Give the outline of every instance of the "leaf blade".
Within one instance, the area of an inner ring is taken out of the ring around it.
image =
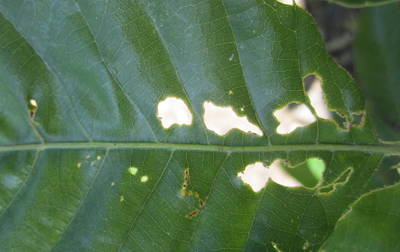
[[[296,6],[288,7],[272,1],[254,1],[246,3],[239,1],[170,2],[161,6],[154,2],[108,1],[103,4],[84,1],[56,1],[49,5],[43,2],[1,1],[0,8],[3,19],[0,28],[17,34],[14,69],[8,69],[7,50],[1,50],[1,89],[18,94],[18,105],[0,107],[2,121],[14,123],[1,131],[1,164],[7,167],[0,170],[2,201],[0,245],[2,249],[59,250],[161,250],[168,248],[180,251],[209,249],[222,250],[242,250],[283,248],[295,250],[306,245],[315,252],[330,233],[344,209],[358,197],[359,189],[365,184],[386,151],[399,154],[398,147],[380,145],[366,120],[363,126],[345,130],[339,129],[334,122],[320,120],[287,136],[280,136],[275,132],[277,124],[272,112],[289,102],[300,101],[310,106],[301,81],[304,76],[315,71],[325,78],[331,108],[339,110],[349,117],[364,110],[363,98],[355,83],[346,72],[328,58],[317,30],[309,15]],[[299,164],[312,157],[322,157],[326,166],[322,186],[333,189],[328,193],[314,189],[288,189],[271,182],[259,194],[255,193],[236,176],[246,165],[260,161],[268,164],[277,159],[288,160],[291,165]],[[219,136],[203,127],[203,104],[206,100],[233,107],[239,115],[246,115],[265,132],[263,138],[232,129],[226,136]],[[157,103],[167,96],[176,96],[184,100],[194,115],[193,125],[163,129],[156,114]],[[28,99],[37,99],[38,107],[33,123],[29,119]],[[264,32],[253,29],[241,30],[248,22],[267,28]],[[13,177],[20,181],[14,189],[6,187],[4,181]],[[30,58],[24,58],[18,46],[27,46]],[[322,211],[334,201],[339,207]],[[339,176],[346,176],[346,182],[336,182]],[[5,36],[1,48],[13,37]],[[17,121],[8,110],[21,115]],[[129,172],[130,166],[137,169],[135,175]],[[336,95],[336,90],[349,94],[344,96]],[[189,183],[184,186],[187,168]],[[308,55],[312,47],[315,58]],[[307,40],[307,36],[314,38],[314,43]]]

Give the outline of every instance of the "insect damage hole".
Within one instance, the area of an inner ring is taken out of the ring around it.
[[[331,120],[336,122],[339,128],[344,129],[342,130],[347,130],[354,126],[357,127],[361,126],[363,124],[365,113],[362,112],[358,114],[352,114],[354,120],[350,122],[347,117],[341,114],[337,111],[329,111],[326,102],[324,98],[324,93],[322,87],[322,82],[320,78],[314,74],[310,74],[303,79],[305,89],[310,100],[310,102],[314,109],[318,117],[327,120]]]
[[[288,134],[294,131],[298,127],[304,127],[316,121],[315,117],[313,115],[309,109],[305,104],[297,104],[293,103],[287,105],[283,108],[275,111],[274,114],[275,117],[280,123],[276,130],[280,134]]]
[[[325,169],[325,165],[322,159],[316,158],[310,158],[304,162],[300,163],[293,167],[289,166],[288,162],[282,162],[279,164],[285,171],[285,172],[298,181],[305,187],[309,188],[313,188],[318,185],[322,183],[322,174]]]
[[[204,117],[204,121],[207,128],[212,131],[220,135],[226,135],[231,129],[235,128],[239,129],[244,132],[250,132],[257,135],[262,136],[263,134],[259,127],[249,122],[246,116],[244,117],[240,117],[233,111],[232,107],[220,107],[216,106],[211,102],[204,102],[204,110],[205,108]]]
[[[28,106],[30,119],[33,120],[35,116],[36,112],[38,108],[38,106],[36,100],[32,99],[30,99],[29,102]]]
[[[238,173],[238,177],[241,178],[244,183],[249,184],[252,188],[254,192],[260,191],[266,184],[270,177],[274,182],[288,187],[303,186],[299,182],[287,174],[280,165],[281,160],[275,160],[269,167],[265,167],[262,162],[257,162],[253,164],[248,165],[242,173]]]
[[[304,81],[306,92],[309,97],[311,105],[313,106],[318,117],[324,119],[332,119],[331,113],[329,111],[326,104],[322,88],[321,79],[319,78],[315,75],[310,75],[305,78],[304,77]],[[306,86],[308,86],[307,79],[309,79],[311,83],[309,87]]]
[[[158,107],[158,113],[157,115],[160,120],[162,125],[166,129],[170,127],[174,124],[183,125],[191,125],[193,118],[188,107],[183,100],[173,97],[168,97],[163,101],[159,102]]]
[[[278,2],[282,3],[286,5],[293,5],[293,0],[275,0]],[[296,4],[297,5],[304,8],[305,6],[305,4],[303,0],[296,0],[294,1]]]
[[[304,104],[291,103],[286,106],[282,109],[274,111],[274,115],[280,123],[277,129],[277,133],[282,134],[288,134],[294,131],[298,127],[304,127],[316,121],[316,119],[308,107]],[[310,100],[310,102],[316,113],[318,117],[323,119],[332,120],[332,113],[328,109],[324,98],[324,94],[322,88],[321,79],[316,76],[312,74],[305,77],[304,80],[304,84],[306,92]]]

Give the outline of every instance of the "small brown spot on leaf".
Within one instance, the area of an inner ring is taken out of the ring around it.
[[[186,188],[188,184],[187,185],[189,173],[189,168],[185,170],[184,175],[184,183],[182,187],[183,190],[186,190]]]
[[[183,188],[181,191],[180,189],[181,197],[184,197],[186,194],[186,192]]]
[[[187,216],[190,218],[191,218],[199,213],[199,210],[195,209],[197,210],[195,210]]]

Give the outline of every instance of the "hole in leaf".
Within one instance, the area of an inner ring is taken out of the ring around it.
[[[277,129],[277,133],[282,134],[287,134],[292,132],[298,127],[304,127],[316,120],[314,116],[311,112],[309,108],[304,104],[300,104],[292,103],[282,109],[274,111],[274,116],[279,120],[280,124]],[[328,110],[327,106],[325,101],[320,79],[315,75],[309,75],[304,78],[304,84],[306,92],[315,111],[318,117],[323,119],[330,120],[334,119],[339,125],[342,125],[344,119],[338,115],[335,116],[332,112]]]
[[[322,174],[325,168],[324,162],[322,160],[315,158],[310,158],[305,162],[294,167],[288,167],[288,161],[276,160],[268,167],[260,162],[253,164],[247,166],[243,173],[239,173],[238,176],[245,183],[250,185],[255,192],[260,191],[266,184],[269,178],[270,178],[276,183],[289,187],[301,186],[311,188],[315,187],[322,179]]]
[[[30,99],[29,102],[28,106],[29,112],[29,113],[31,120],[33,120],[37,110],[38,106],[36,100],[32,99]]]
[[[285,171],[296,180],[301,183],[304,187],[311,188],[315,187],[321,182],[322,178],[322,174],[325,168],[324,162],[322,160],[315,158],[310,158],[305,162],[294,167],[290,167],[284,162],[279,163]]]
[[[332,119],[331,113],[328,109],[325,101],[320,79],[316,76],[314,75],[310,75],[305,78],[304,83],[305,81],[305,88],[310,100],[311,104],[314,108],[317,115],[319,117],[323,119]],[[311,84],[308,88],[306,80],[307,78],[311,79]]]
[[[142,176],[140,180],[143,184],[144,183],[148,181],[148,177],[146,176]]]
[[[204,116],[204,121],[207,128],[212,131],[220,135],[226,135],[231,129],[236,128],[241,130],[244,132],[250,132],[262,136],[263,134],[259,127],[253,124],[248,121],[247,117],[240,117],[235,113],[231,107],[220,107],[216,106],[211,102],[204,102],[204,107],[205,111]]]
[[[286,5],[293,5],[293,0],[275,0],[278,2],[282,3]],[[305,8],[305,1],[303,0],[294,0],[294,1],[296,4],[297,5],[303,8]]]
[[[174,97],[170,97],[158,103],[158,117],[161,121],[164,128],[169,128],[172,124],[185,125],[191,125],[193,117],[190,112],[188,107],[183,100]]]
[[[303,127],[317,120],[315,118],[309,109],[305,104],[295,104],[293,103],[288,105],[281,109],[274,111],[274,115],[280,123],[276,131],[280,134],[288,134],[295,130],[298,127]]]
[[[362,125],[364,120],[365,113],[360,113],[362,114],[353,114],[353,122],[351,123],[353,127],[354,126],[357,127]]]
[[[337,124],[339,128],[344,129],[348,129],[349,125],[348,125],[349,123],[347,122],[347,118],[339,113],[338,112],[334,112],[333,114],[332,112],[332,117],[333,119]]]
[[[270,177],[274,182],[282,185],[290,187],[301,186],[303,185],[297,181],[285,172],[279,163],[282,161],[276,159],[269,167],[265,167],[261,162],[257,162],[253,164],[247,165],[243,173],[239,173],[237,177],[241,178],[244,183],[248,184],[252,187],[253,191],[257,192],[261,190],[266,184]]]
[[[325,168],[324,162],[322,160],[314,158],[306,160],[306,163],[310,169],[311,172],[314,177],[317,181],[321,181],[323,172]]]
[[[309,97],[311,105],[312,105],[318,117],[323,119],[335,121],[340,128],[347,130],[354,126],[360,126],[362,125],[365,113],[353,114],[353,121],[349,122],[346,116],[342,115],[336,111],[329,111],[324,98],[324,94],[322,88],[321,80],[317,75],[312,74],[304,77],[304,86],[307,93]]]

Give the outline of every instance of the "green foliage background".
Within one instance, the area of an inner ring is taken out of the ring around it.
[[[2,0],[0,7],[0,251],[9,251],[272,251],[327,250],[342,249],[355,240],[340,238],[344,232],[353,234],[361,244],[370,241],[371,232],[357,233],[356,225],[382,229],[385,234],[398,225],[383,226],[385,222],[398,223],[397,203],[398,185],[373,192],[356,201],[364,193],[377,167],[387,155],[399,155],[400,147],[395,143],[382,143],[377,133],[385,123],[376,123],[377,114],[370,113],[358,84],[327,55],[322,39],[312,18],[306,11],[296,6],[287,6],[272,0],[178,1],[85,1]],[[272,181],[259,193],[255,193],[236,176],[248,165],[260,161],[268,165],[277,159],[288,160],[290,166],[299,165],[314,157],[323,160],[325,167],[322,182],[313,188],[286,188]],[[262,137],[232,129],[226,136],[218,136],[204,126],[204,101],[210,101],[219,106],[231,106],[239,116],[245,115],[264,132]],[[273,115],[274,111],[292,102],[306,104],[318,120],[314,123],[285,136],[276,133],[278,122]],[[339,128],[335,121],[318,119],[303,86],[303,78],[310,74],[317,74],[323,81],[323,89],[329,109],[346,117],[348,128]],[[171,95],[185,101],[193,115],[193,125],[163,129],[157,116],[157,104]],[[381,247],[369,247],[383,251],[398,250],[392,236],[385,236]],[[362,126],[352,125],[353,117],[361,113],[365,115]],[[187,192],[181,193],[187,168],[189,170]],[[135,176],[129,172],[130,166],[139,169]],[[37,100],[37,109],[28,103],[32,99]],[[373,104],[374,97],[366,96],[368,104]],[[143,176],[148,176],[148,182],[140,182]],[[379,220],[370,223],[370,217]],[[395,134],[395,128],[387,126]]]

